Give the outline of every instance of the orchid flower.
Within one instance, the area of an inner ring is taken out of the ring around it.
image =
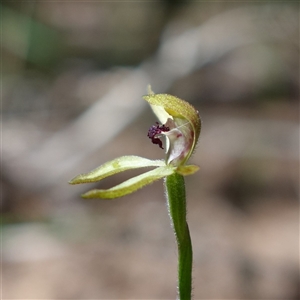
[[[160,148],[163,148],[161,138],[166,136],[166,156],[165,160],[152,160],[136,156],[123,156],[106,163],[88,173],[78,175],[68,183],[73,184],[89,183],[96,182],[115,174],[131,169],[150,167],[157,167],[152,170],[132,178],[116,186],[109,189],[94,189],[82,195],[83,198],[94,198],[111,199],[121,197],[131,193],[157,180],[175,173],[183,175],[189,175],[195,173],[200,167],[193,165],[186,165],[187,161],[193,152],[197,143],[200,132],[201,125],[198,112],[195,108],[185,101],[171,95],[165,94],[154,94],[149,86],[149,94],[143,97],[150,105],[153,111],[162,125],[157,122],[156,125],[151,126],[148,132],[148,136],[154,144],[158,144]]]
[[[154,94],[149,86],[147,95],[143,97],[150,105],[159,122],[157,122],[148,129],[148,136],[154,144],[163,149],[162,137],[166,138],[166,156],[164,160],[152,160],[137,156],[124,156],[113,160],[104,164],[88,173],[79,175],[72,179],[69,183],[72,184],[89,183],[96,182],[115,174],[131,169],[150,167],[156,168],[131,178],[109,189],[94,189],[82,195],[83,198],[94,198],[111,199],[121,197],[129,194],[157,180],[165,178],[165,188],[170,217],[177,241],[179,266],[178,269],[178,299],[183,300],[191,300],[192,248],[188,225],[186,221],[186,204],[184,178],[183,176],[194,174],[200,167],[186,164],[195,149],[200,133],[201,127],[201,123],[198,111],[191,105],[185,101],[168,94]]]

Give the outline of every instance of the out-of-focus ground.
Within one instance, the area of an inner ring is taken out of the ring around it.
[[[190,102],[199,110],[203,123],[199,145],[190,162],[200,165],[200,172],[186,179],[189,221],[194,250],[193,287],[194,299],[299,299],[299,3],[246,2],[242,4],[225,2],[187,2],[175,5],[170,2],[6,2],[2,3],[2,157],[1,191],[2,227],[2,299],[175,299],[177,258],[175,241],[169,222],[161,181],[123,198],[111,201],[80,199],[80,194],[94,185],[69,186],[67,182],[77,174],[91,170],[109,159],[129,154],[152,158],[163,158],[163,152],[146,137],[147,130],[157,120],[142,99],[149,82],[155,92],[173,94]],[[128,172],[111,177],[96,186],[106,188],[118,183],[138,172]]]

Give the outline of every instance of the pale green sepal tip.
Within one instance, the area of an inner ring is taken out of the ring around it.
[[[191,175],[195,173],[199,170],[199,167],[195,165],[183,165],[179,166],[176,170],[176,174],[177,173],[184,176]]]
[[[156,105],[158,104],[153,105],[149,103],[152,109],[152,110],[162,124],[165,124],[169,118],[172,118],[171,115],[169,115],[161,105]],[[149,102],[148,99],[149,96],[155,96],[155,94],[152,89],[150,83],[147,88],[148,92],[148,94],[147,96],[143,96],[143,99]]]
[[[68,182],[71,184],[92,183],[98,181],[112,175],[131,169],[146,167],[157,167],[164,166],[165,162],[162,160],[152,160],[144,158],[137,156],[124,156],[115,159],[104,164],[88,173],[78,175]]]
[[[168,166],[164,166],[160,167],[137,176],[129,179],[126,181],[116,186],[106,190],[96,189],[90,191],[82,195],[82,197],[87,199],[96,198],[109,199],[118,198],[132,193],[143,187],[152,183],[157,180],[170,175],[174,173],[175,169],[174,167]]]

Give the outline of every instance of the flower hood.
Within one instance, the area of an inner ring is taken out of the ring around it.
[[[151,90],[148,95],[143,97],[151,106],[152,109],[155,114],[164,127],[169,129],[167,131],[157,132],[167,137],[167,150],[166,163],[176,166],[184,165],[193,152],[197,143],[200,134],[201,124],[199,113],[194,107],[185,101],[169,94],[154,94]]]

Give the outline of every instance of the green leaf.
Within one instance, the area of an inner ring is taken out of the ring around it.
[[[137,156],[125,156],[118,158],[108,162],[93,170],[90,173],[80,174],[68,182],[71,184],[92,183],[100,180],[112,175],[122,172],[126,170],[139,168],[146,167],[158,167],[165,166],[165,162],[161,160],[152,160],[144,158]]]
[[[154,182],[155,181],[172,174],[175,172],[175,168],[170,166],[164,166],[160,167],[137,176],[129,179],[126,181],[112,188],[106,190],[96,189],[90,191],[82,195],[82,197],[87,199],[94,198],[110,199],[117,198],[121,197],[134,192],[139,189],[145,186]]]

